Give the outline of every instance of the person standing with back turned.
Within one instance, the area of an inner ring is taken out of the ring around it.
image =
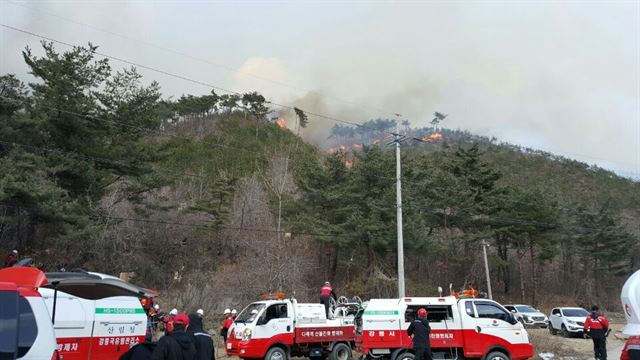
[[[598,306],[594,305],[591,310],[592,310],[591,315],[585,319],[584,326],[583,328],[585,337],[591,337],[594,348],[594,356],[596,360],[607,360],[606,338],[609,328],[608,320],[603,316],[601,314]]]
[[[417,314],[417,318],[411,322],[407,331],[408,335],[412,337],[414,354],[415,354],[415,360],[432,360],[432,356],[430,346],[430,326],[427,317],[427,311],[423,308],[419,308]]]
[[[336,300],[336,296],[330,283],[330,282],[326,281],[321,289],[320,298],[320,303],[324,305],[327,319],[330,319],[330,307],[331,299],[332,297],[335,301]]]

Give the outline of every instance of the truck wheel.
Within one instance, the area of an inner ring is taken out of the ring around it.
[[[550,324],[549,323],[548,330],[549,328],[549,333],[552,335],[557,335],[557,330]]]
[[[567,329],[564,324],[563,324],[561,328],[561,333],[563,337],[568,338],[571,336],[571,335]]]
[[[414,360],[415,356],[414,354],[408,351],[405,351],[397,356],[395,360]]]
[[[485,360],[511,360],[509,356],[502,352],[498,351],[496,351],[489,353],[485,358]]]
[[[342,343],[337,343],[333,348],[330,355],[330,360],[351,360],[352,358],[352,352],[350,347],[346,344]]]
[[[269,350],[265,356],[264,360],[287,360],[287,354],[285,350],[279,347],[274,347]]]

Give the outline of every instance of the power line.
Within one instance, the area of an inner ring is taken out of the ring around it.
[[[19,6],[72,23],[90,28],[110,35],[119,37],[136,42],[165,51],[191,59],[221,68],[229,72],[240,74],[288,88],[307,93],[312,92],[312,90],[299,87],[244,71],[225,65],[217,63],[191,55],[187,53],[169,48],[161,45],[122,34],[71,19],[49,11],[38,9],[18,3],[14,1],[8,1],[14,5]],[[379,108],[361,104],[351,101],[328,95],[317,94],[321,97],[334,100],[347,104],[363,108],[364,107],[390,115],[393,115],[397,112],[392,112]]]
[[[240,92],[228,89],[209,83],[189,78],[185,76],[142,64],[122,58],[97,51],[93,51],[97,55],[117,61],[161,74],[172,77],[199,85],[231,94],[242,96],[243,94]],[[0,23],[1,26],[11,30],[19,32],[32,36],[73,48],[75,47],[75,45],[46,36],[42,35],[26,30]],[[367,128],[374,131],[376,130],[365,125],[345,120],[335,117],[307,111],[302,109],[305,113],[305,114],[332,121],[351,125],[363,128]],[[297,107],[289,105],[282,104],[271,101],[265,101],[268,103],[287,110],[293,110]]]

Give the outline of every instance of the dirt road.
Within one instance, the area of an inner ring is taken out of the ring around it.
[[[531,342],[535,348],[536,358],[540,358],[539,354],[544,353],[550,353],[554,354],[554,359],[568,359],[581,360],[594,359],[592,340],[579,337],[565,338],[559,335],[551,335],[547,329],[527,329]],[[607,354],[609,360],[619,360],[624,342],[620,334],[623,324],[611,324],[612,332],[607,341]]]

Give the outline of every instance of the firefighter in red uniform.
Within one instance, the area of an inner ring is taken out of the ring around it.
[[[322,288],[321,287],[320,298],[320,303],[324,305],[327,319],[330,319],[330,308],[331,298],[333,298],[335,302],[336,296],[330,283],[331,282],[325,282]]]
[[[228,335],[228,331],[232,324],[233,324],[234,318],[232,314],[231,313],[230,309],[225,309],[224,314],[223,312],[224,318],[223,323],[221,327],[220,334],[223,338],[224,342],[226,342]]]
[[[606,341],[606,336],[608,335],[609,325],[608,320],[603,316],[601,314],[598,306],[594,305],[591,310],[592,310],[591,315],[587,317],[584,323],[584,336],[592,339],[594,347],[594,356],[596,360],[607,360]]]
[[[178,315],[178,310],[174,308],[174,309],[171,310],[169,314],[164,316],[162,321],[164,322],[165,335],[172,332],[174,328],[173,323],[174,325],[174,320],[176,315]]]
[[[18,260],[18,251],[16,250],[14,250],[6,257],[4,265],[5,268],[12,267]]]

